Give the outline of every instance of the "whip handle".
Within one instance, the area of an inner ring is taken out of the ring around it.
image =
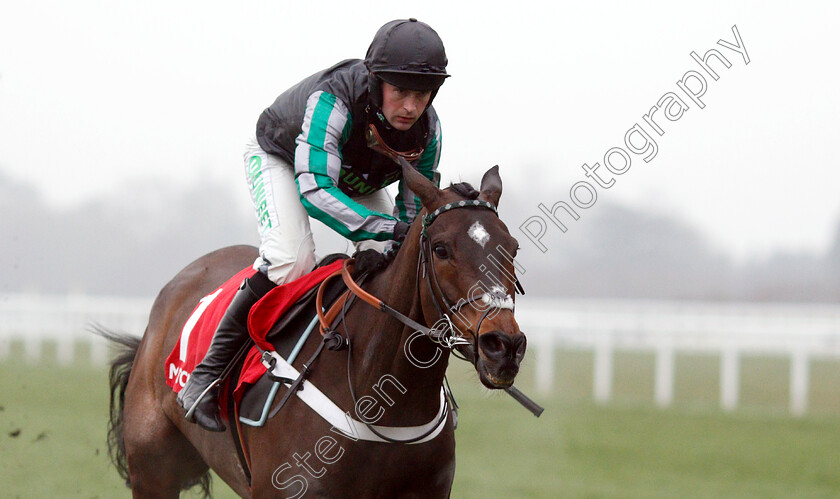
[[[534,414],[534,416],[539,417],[545,409],[532,400],[514,386],[510,386],[504,390],[528,410]]]

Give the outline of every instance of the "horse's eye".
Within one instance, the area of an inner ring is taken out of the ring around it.
[[[434,246],[433,250],[436,256],[442,259],[445,259],[449,257],[449,254],[447,248],[441,243],[439,243]]]

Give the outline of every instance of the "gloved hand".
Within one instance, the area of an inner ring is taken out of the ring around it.
[[[410,227],[408,223],[401,221],[397,221],[394,228],[394,240],[400,243],[404,241],[407,233]]]
[[[373,274],[387,267],[390,260],[386,255],[374,249],[366,249],[368,250],[358,251],[352,256],[355,260],[353,274],[353,278],[369,273]]]

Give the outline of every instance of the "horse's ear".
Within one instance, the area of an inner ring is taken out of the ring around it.
[[[400,157],[399,160],[402,170],[403,179],[407,182],[408,187],[417,195],[424,207],[428,209],[436,205],[441,193],[440,189],[432,182],[410,165],[404,158]]]
[[[500,176],[498,172],[499,167],[496,164],[485,173],[481,181],[479,198],[489,202],[498,208],[499,201],[502,191],[502,184]]]

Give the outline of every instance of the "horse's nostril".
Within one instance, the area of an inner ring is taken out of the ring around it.
[[[491,357],[498,357],[502,355],[504,350],[504,342],[500,333],[496,331],[493,331],[486,333],[479,336],[479,346],[486,356]]]
[[[527,345],[527,341],[524,334],[521,334],[514,338],[515,351],[516,353],[516,358],[520,360],[524,357]]]
[[[507,359],[516,363],[520,362],[524,356],[526,348],[526,340],[523,334],[510,335],[500,331],[490,331],[480,335],[478,341],[480,350],[487,359],[498,362]]]

